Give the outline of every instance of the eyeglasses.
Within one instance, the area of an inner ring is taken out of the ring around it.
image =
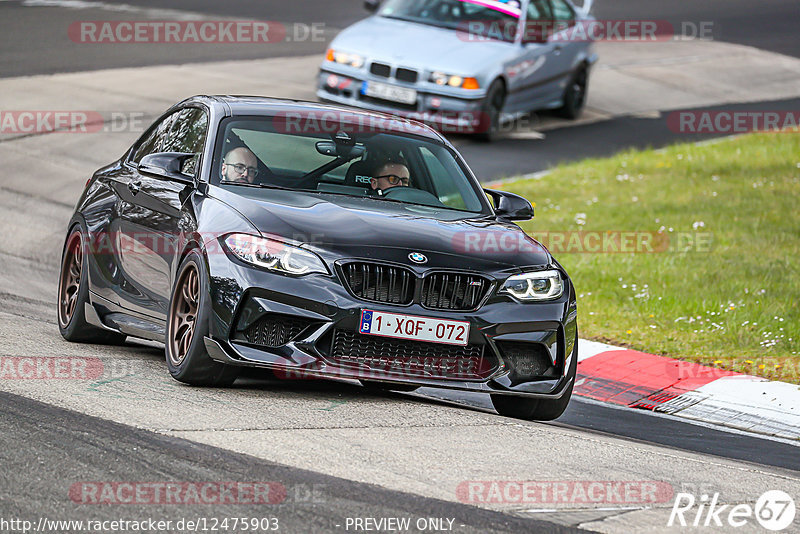
[[[406,177],[401,177],[393,174],[385,175],[374,177],[376,179],[385,178],[391,185],[395,186],[402,183],[403,186],[409,186],[410,182],[410,178]]]
[[[259,170],[255,167],[247,166],[241,163],[235,164],[226,163],[226,165],[231,165],[238,174],[242,175],[247,171],[249,175],[254,177],[258,175]]]

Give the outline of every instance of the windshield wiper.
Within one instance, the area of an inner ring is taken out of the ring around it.
[[[423,19],[394,15],[380,15],[386,18],[416,23],[420,24],[425,25],[447,29],[456,29],[459,27],[456,25],[449,25],[443,22],[437,23],[434,21]]]

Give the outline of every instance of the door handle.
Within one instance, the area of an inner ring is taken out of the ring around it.
[[[128,188],[133,195],[135,195],[140,192],[141,188],[141,182],[139,181],[128,182]]]
[[[554,54],[559,56],[563,47],[561,44],[557,44],[554,48]]]

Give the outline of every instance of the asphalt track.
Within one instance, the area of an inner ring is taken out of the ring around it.
[[[277,518],[281,532],[329,532],[346,531],[346,518],[381,517],[409,517],[415,523],[420,518],[451,518],[454,530],[465,533],[517,533],[535,530],[554,532],[584,532],[577,529],[533,519],[523,518],[462,504],[426,498],[280,465],[229,451],[135,429],[6,393],[0,393],[0,423],[5,430],[0,436],[0,445],[6,453],[3,459],[5,467],[0,475],[0,514],[7,519],[11,517],[58,520],[95,520],[159,518],[176,522],[182,519],[240,517]],[[73,480],[79,483],[106,480],[111,472],[116,479],[135,481],[230,481],[277,482],[284,488],[275,490],[275,499],[267,498],[270,504],[207,504],[143,503],[129,504],[114,510],[108,505],[82,504],[79,492],[65,499]]]
[[[367,15],[360,0],[305,0],[296,2],[247,0],[234,0],[223,3],[211,0],[133,0],[121,2],[105,2],[106,8],[93,7],[91,3],[53,0],[3,0],[0,5],[0,33],[3,37],[3,53],[0,57],[0,77],[154,65],[285,56],[321,53],[337,31]],[[763,0],[755,4],[747,0],[678,0],[667,2],[660,0],[596,0],[593,12],[599,20],[666,20],[678,31],[686,26],[687,30],[704,22],[712,22],[712,39],[751,46],[800,58],[800,42],[797,38],[797,23],[800,18],[800,3],[789,0]],[[324,23],[326,40],[273,43],[267,46],[253,45],[220,45],[215,47],[177,46],[150,44],[138,46],[96,46],[71,42],[65,30],[70,23],[83,20],[150,19],[171,19],[177,13],[192,13],[229,19],[249,19],[308,24]],[[121,4],[138,8],[132,11],[113,10]]]
[[[131,366],[131,374],[94,384],[0,382],[0,459],[0,516],[7,517],[75,519],[253,515],[249,506],[80,506],[65,498],[71,485],[79,481],[104,480],[127,481],[276,480],[290,490],[288,502],[258,513],[279,516],[283,532],[335,532],[347,517],[452,517],[463,532],[558,531],[560,523],[609,532],[662,531],[668,502],[653,510],[565,510],[555,513],[535,513],[511,504],[491,510],[460,504],[453,496],[454,481],[470,479],[551,479],[634,480],[649,476],[669,483],[677,490],[704,485],[720,491],[728,502],[753,501],[766,489],[784,489],[798,495],[800,464],[797,445],[695,425],[640,411],[610,407],[577,399],[558,422],[545,424],[515,422],[493,415],[484,397],[424,391],[425,395],[371,394],[349,383],[277,383],[253,376],[229,390],[189,389],[167,379],[162,349],[131,343],[119,348],[66,344],[57,335],[52,304],[63,223],[82,184],[81,172],[109,158],[104,154],[89,154],[87,163],[77,156],[63,163],[69,182],[55,194],[42,171],[32,166],[30,148],[24,141],[0,141],[8,170],[28,183],[0,179],[8,235],[0,236],[0,332],[6,344],[2,355],[93,355],[109,365],[121,361]],[[0,77],[98,68],[316,53],[325,43],[310,43],[278,50],[174,50],[98,49],[91,53],[62,42],[65,21],[110,19],[109,10],[25,7],[14,1],[0,3],[0,31],[4,32]],[[456,139],[479,174],[495,177],[509,168],[481,167],[485,161],[511,160],[514,172],[531,172],[586,155],[603,155],[631,146],[661,145],[676,140],[660,120],[622,117],[582,126],[547,130],[546,145],[511,139],[489,146]],[[605,17],[716,21],[724,39],[798,56],[797,41],[789,22],[797,13],[798,3],[763,1],[753,15],[751,2],[654,2],[614,2],[598,14]],[[306,23],[317,13],[334,29],[362,16],[360,2],[329,2],[275,3],[266,16],[263,1],[230,2],[220,14],[218,2],[131,2],[127,5]],[[798,99],[746,105],[746,109],[797,109]],[[85,150],[82,139],[68,139],[54,151]],[[322,496],[310,503],[302,498],[316,484]],[[41,156],[41,162],[53,170],[60,163]]]

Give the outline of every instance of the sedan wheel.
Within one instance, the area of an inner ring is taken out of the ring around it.
[[[172,334],[170,341],[171,345],[170,358],[173,365],[178,366],[182,363],[188,352],[194,334],[199,300],[199,283],[197,269],[191,264],[184,272],[178,286],[171,319],[173,323],[171,330]]]
[[[83,248],[81,236],[80,232],[74,232],[71,236],[65,248],[61,276],[59,296],[59,323],[62,327],[66,327],[72,319],[77,305],[81,283],[81,279],[83,260]]]
[[[59,332],[67,341],[109,344],[116,344],[124,342],[127,337],[123,334],[99,328],[87,322],[85,313],[89,300],[88,276],[86,267],[89,259],[85,250],[84,237],[79,226],[75,226],[68,235],[63,252],[58,289],[58,302],[57,307]]]
[[[206,351],[204,338],[209,335],[210,294],[205,259],[198,250],[192,250],[187,254],[178,271],[177,280],[172,289],[168,317],[165,349],[168,368],[173,378],[184,383],[200,386],[227,386],[233,384],[239,373],[239,369],[213,360]]]
[[[493,141],[497,139],[501,124],[501,115],[506,95],[502,82],[496,80],[488,89],[480,121],[480,130],[476,137],[480,140],[487,142]]]
[[[563,99],[564,105],[557,110],[558,114],[565,118],[573,120],[578,118],[582,112],[586,101],[588,81],[588,74],[586,68],[580,68],[571,79],[565,90]]]

